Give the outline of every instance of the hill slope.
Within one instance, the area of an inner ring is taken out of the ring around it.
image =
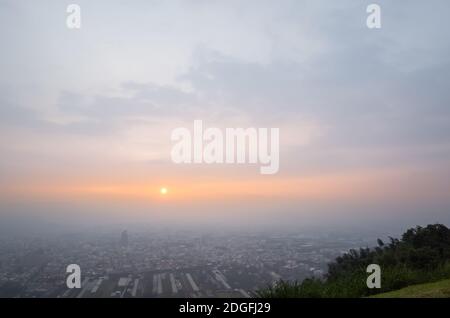
[[[398,290],[390,292],[380,294],[372,296],[374,298],[450,298],[450,279],[447,279],[432,283],[414,285]]]

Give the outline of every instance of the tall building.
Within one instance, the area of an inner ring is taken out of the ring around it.
[[[121,238],[120,242],[123,247],[127,247],[128,245],[128,235],[127,230],[123,230],[121,234]]]

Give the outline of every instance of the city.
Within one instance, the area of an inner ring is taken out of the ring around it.
[[[67,298],[114,297],[118,298],[131,297],[208,297],[245,298],[255,296],[255,291],[273,284],[280,280],[302,280],[308,277],[322,277],[326,271],[328,263],[338,256],[352,248],[369,245],[373,241],[354,236],[309,236],[298,234],[197,234],[193,232],[141,231],[134,232],[123,230],[118,232],[112,231],[70,234],[38,239],[33,237],[11,238],[3,238],[0,242],[0,297],[58,297]],[[81,269],[81,289],[69,289],[66,285],[66,269],[69,264],[78,264]]]

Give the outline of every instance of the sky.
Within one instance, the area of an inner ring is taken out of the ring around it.
[[[381,8],[382,29],[369,29],[366,25],[368,1],[235,0],[71,1],[0,0],[0,217],[5,221],[19,217],[30,222],[45,220],[66,223],[78,218],[94,222],[159,222],[169,224],[204,224],[247,226],[340,224],[378,226],[397,225],[406,227],[437,222],[450,224],[450,38],[449,2],[445,0],[377,1]],[[276,175],[261,175],[256,165],[176,165],[171,160],[171,131],[178,127],[192,128],[195,119],[201,119],[206,127],[275,127],[280,129],[280,169]],[[75,2],[81,7],[81,29],[68,29],[66,7]],[[162,187],[169,189],[166,195],[159,193]]]

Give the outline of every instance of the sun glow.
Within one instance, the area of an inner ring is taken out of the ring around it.
[[[163,187],[160,189],[160,194],[162,195],[166,195],[168,192],[167,188]]]

